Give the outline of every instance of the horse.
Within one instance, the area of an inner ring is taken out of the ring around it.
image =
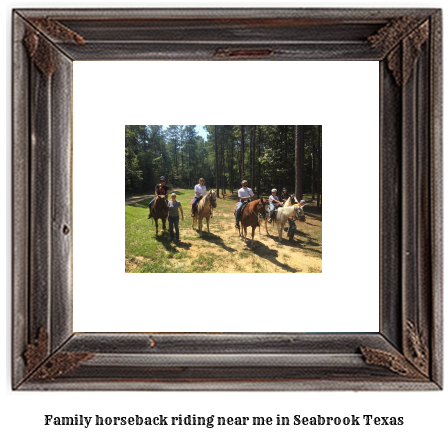
[[[298,204],[299,202],[295,196],[295,194],[292,194],[292,195],[288,197],[287,202],[286,200],[283,206],[283,207],[287,207],[292,206],[295,204]]]
[[[258,232],[259,230],[259,235],[261,235],[261,223],[264,222],[266,231],[266,234],[269,235],[268,226],[267,226],[269,219],[269,210],[270,212],[269,206],[269,202],[266,202],[265,205],[265,209],[264,214],[260,215],[259,216],[259,225]]]
[[[161,219],[162,221],[163,232],[166,232],[166,222],[169,210],[167,199],[165,195],[157,195],[156,199],[153,205],[151,214],[155,221],[156,227],[156,237],[158,234],[158,219]]]
[[[239,221],[241,225],[238,230],[241,239],[245,238],[244,239],[245,245],[247,246],[246,238],[247,234],[247,227],[250,226],[252,227],[252,232],[251,249],[253,245],[255,230],[259,225],[259,219],[260,215],[264,215],[266,202],[265,198],[260,198],[260,199],[249,202],[240,215]],[[236,205],[235,207],[234,214],[236,213]]]
[[[212,213],[212,208],[217,208],[216,197],[216,191],[211,190],[198,202],[197,209],[192,220],[192,229],[194,229],[195,223],[198,220],[198,226],[201,238],[202,234],[203,218],[207,219],[206,220],[207,226],[207,233],[210,233],[209,228],[209,223],[210,217]]]
[[[270,213],[269,203],[267,203],[265,209],[265,213],[264,217],[259,217],[260,226],[259,229],[259,233],[261,236],[261,222],[264,222],[266,231],[266,234],[269,235],[268,226],[267,226],[269,219],[269,211]],[[294,194],[291,194],[293,195],[289,196],[283,207],[287,206],[291,206],[298,203],[297,199],[296,199]]]
[[[279,207],[273,220],[277,223],[279,241],[281,244],[282,240],[282,233],[284,225],[287,221],[290,216],[294,214],[294,219],[298,219],[301,221],[305,221],[305,215],[303,209],[303,205],[298,204],[300,205],[285,207]]]

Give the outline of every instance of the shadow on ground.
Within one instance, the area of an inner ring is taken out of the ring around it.
[[[181,248],[185,250],[189,250],[192,245],[192,244],[187,242],[183,242],[182,240],[178,241],[170,242],[170,237],[169,232],[159,235],[155,237],[157,241],[161,243],[165,248],[168,252],[176,253],[180,251],[176,248]]]
[[[203,234],[201,238],[200,236],[199,231],[195,230],[197,234],[198,238],[199,237],[203,240],[208,242],[209,243],[215,244],[220,247],[226,251],[230,253],[235,252],[236,250],[226,245],[221,237],[217,235],[212,233],[208,233],[203,231]]]
[[[293,268],[286,264],[282,263],[278,260],[278,250],[271,249],[261,241],[254,241],[254,246],[251,250],[260,257],[265,259],[279,268],[292,273],[300,272],[300,270]],[[250,242],[248,247],[250,249]]]

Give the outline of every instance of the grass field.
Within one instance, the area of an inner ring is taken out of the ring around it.
[[[192,221],[189,204],[194,195],[193,190],[173,189],[184,210],[184,221],[179,221],[180,235],[180,242],[170,243],[167,223],[167,234],[162,234],[161,222],[159,220],[159,236],[155,237],[155,225],[152,219],[148,220],[148,204],[151,198],[138,197],[126,200],[125,211],[125,272],[134,273],[179,273],[212,272],[228,273],[232,272],[255,273],[289,272],[294,273],[322,273],[322,215],[309,195],[304,197],[308,204],[305,208],[306,222],[296,222],[297,229],[293,242],[289,242],[284,231],[282,245],[278,243],[277,226],[268,225],[268,235],[262,225],[261,235],[256,231],[253,250],[246,247],[240,239],[234,226],[233,208],[237,200],[236,194],[217,199],[217,207],[210,222],[210,235],[206,231],[206,221],[204,220],[202,239],[197,229],[191,230]],[[249,236],[251,228],[247,228]]]

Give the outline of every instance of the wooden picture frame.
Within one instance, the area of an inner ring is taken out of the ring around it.
[[[13,358],[12,388],[23,390],[432,390],[442,389],[442,57],[441,9],[175,9],[21,9],[13,11]],[[228,61],[237,60],[379,60],[380,104],[380,327],[379,333],[72,333],[72,61],[77,60],[154,60],[158,59]]]

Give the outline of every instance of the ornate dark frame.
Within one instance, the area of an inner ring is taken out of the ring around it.
[[[442,388],[442,62],[441,9],[155,9],[53,10],[14,10],[13,16],[13,388],[27,390],[78,389],[89,390],[116,389],[137,390],[426,390]],[[77,60],[211,60],[220,61],[262,59],[268,61],[297,60],[379,60],[380,94],[380,333],[219,333],[72,333],[72,215],[71,204],[72,104],[72,61]]]

